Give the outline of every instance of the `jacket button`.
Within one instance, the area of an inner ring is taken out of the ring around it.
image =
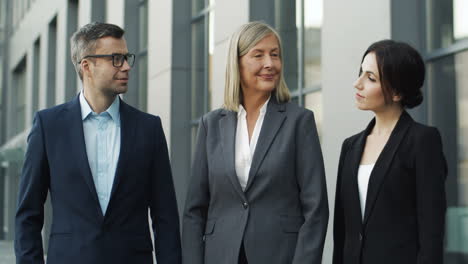
[[[362,237],[363,239],[361,232],[359,235],[359,241],[362,241]]]
[[[247,209],[248,208],[248,204],[249,203],[245,202],[243,204],[244,209]]]

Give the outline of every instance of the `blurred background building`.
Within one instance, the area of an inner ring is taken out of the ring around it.
[[[357,110],[354,106],[354,93],[352,84],[358,74],[362,54],[371,42],[387,38],[409,42],[423,54],[427,67],[427,75],[424,91],[425,99],[422,105],[411,112],[412,116],[420,122],[438,127],[442,134],[445,154],[449,165],[449,175],[446,182],[448,204],[445,248],[446,264],[468,264],[468,0],[355,0],[351,1],[329,0],[96,0],[0,0],[0,245],[11,245],[14,238],[14,220],[18,186],[27,137],[35,111],[71,100],[81,88],[69,56],[70,50],[69,37],[81,26],[92,21],[110,22],[123,27],[130,52],[137,54],[137,62],[131,72],[131,80],[128,93],[123,96],[125,101],[144,111],[161,116],[169,145],[180,213],[184,205],[185,194],[190,174],[190,162],[199,118],[205,113],[222,105],[224,84],[224,75],[229,36],[242,24],[254,20],[263,20],[276,28],[283,38],[285,77],[293,95],[293,101],[315,112],[325,161],[330,208],[330,221],[323,263],[331,263],[332,247],[332,225],[337,166],[342,140],[364,129],[373,114]],[[43,234],[47,244],[52,209],[47,204],[47,214]]]

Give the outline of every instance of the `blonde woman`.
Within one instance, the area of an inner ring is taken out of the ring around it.
[[[187,264],[256,263],[280,264],[291,263],[321,263],[322,252],[328,219],[328,206],[323,161],[313,113],[290,102],[290,94],[283,77],[281,43],[278,33],[272,27],[260,22],[252,22],[242,26],[231,38],[227,62],[224,106],[203,116],[200,123],[183,221],[183,262]]]

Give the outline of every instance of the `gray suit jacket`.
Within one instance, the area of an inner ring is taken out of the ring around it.
[[[322,254],[329,214],[323,161],[313,113],[292,103],[279,104],[273,96],[269,103],[252,162],[246,189],[242,191],[235,170],[235,139],[237,120],[237,113],[223,109],[218,109],[207,114],[201,119],[183,221],[183,264],[237,264],[241,243],[243,242],[249,263],[258,264],[321,263]]]

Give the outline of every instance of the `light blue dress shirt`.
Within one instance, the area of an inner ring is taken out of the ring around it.
[[[88,160],[102,212],[104,216],[109,203],[112,187],[114,181],[121,145],[120,114],[119,110],[120,102],[118,95],[107,110],[99,114],[95,113],[90,106],[81,91],[79,98],[80,102],[85,142]]]

